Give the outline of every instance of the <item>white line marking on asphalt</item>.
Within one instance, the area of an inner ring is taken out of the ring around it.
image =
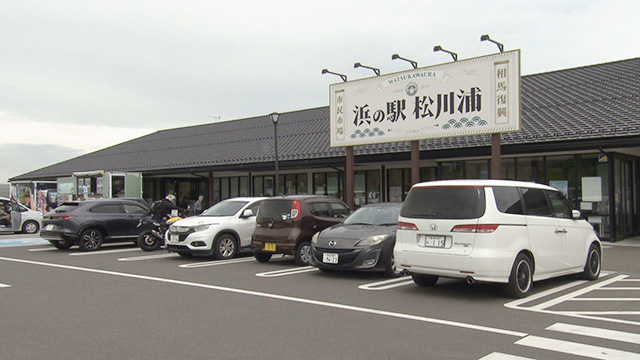
[[[613,330],[590,327],[561,323],[557,323],[545,328],[548,330],[572,334],[576,334],[586,336],[631,343],[634,344],[640,344],[640,334],[631,333]]]
[[[602,347],[578,343],[553,339],[534,336],[527,336],[515,342],[515,344],[525,346],[564,353],[584,357],[606,360],[629,360],[640,359],[640,354],[624,351]]]
[[[249,262],[253,262],[256,260],[253,258],[243,258],[239,259],[221,260],[194,263],[182,264],[178,266],[181,268],[195,268],[212,266],[232,264],[237,263]]]
[[[586,301],[584,302],[593,301],[613,301],[611,302],[618,301],[640,301],[640,298],[574,298],[572,299],[567,300],[570,301]]]
[[[513,355],[496,352],[494,352],[478,360],[536,360],[534,359],[525,357],[515,356]]]
[[[548,313],[560,314],[565,315],[640,315],[640,311],[552,311]],[[626,323],[640,326],[640,322],[624,322]],[[587,318],[592,318],[599,319],[594,317],[584,317]]]
[[[0,288],[7,288],[11,287],[11,285],[0,283]]]
[[[50,247],[48,248],[39,248],[29,249],[27,250],[31,252],[44,251],[57,251],[58,249],[54,247]]]
[[[127,252],[131,252],[138,251],[136,252],[143,251],[143,250],[139,248],[129,248],[125,249],[102,250],[87,252],[82,252],[72,253],[68,255],[75,256],[84,256],[101,255],[115,253]]]
[[[310,266],[303,267],[291,269],[287,269],[260,273],[255,274],[255,276],[260,277],[278,277],[283,276],[294,275],[309,272],[316,271],[320,270],[318,268]]]
[[[386,290],[398,287],[403,286],[414,284],[413,280],[409,280],[405,277],[399,277],[401,278],[392,279],[371,283],[359,285],[358,288],[364,290],[377,291]]]
[[[601,288],[605,286],[627,277],[627,275],[619,275],[603,281],[601,281],[596,283],[565,295],[561,296],[540,304],[531,307],[532,310],[545,310],[566,301],[568,301],[597,289]]]
[[[163,253],[165,254],[148,255],[132,257],[120,258],[119,257],[118,261],[126,261],[124,262],[131,261],[138,261],[154,259],[165,258],[174,257],[178,257],[179,255],[178,254],[168,253]]]
[[[299,303],[363,313],[390,317],[398,319],[402,319],[449,326],[460,328],[516,337],[524,337],[529,334],[520,332],[478,325],[401,313],[336,303],[302,298],[276,294],[206,284],[163,278],[132,274],[73,266],[4,257],[0,257],[0,260],[35,265],[43,266],[115,276],[186,286],[194,287],[252,296]]]

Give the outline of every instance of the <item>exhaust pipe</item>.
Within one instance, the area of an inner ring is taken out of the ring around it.
[[[466,282],[469,284],[473,284],[476,283],[475,279],[472,277],[471,276],[467,276],[466,278]]]

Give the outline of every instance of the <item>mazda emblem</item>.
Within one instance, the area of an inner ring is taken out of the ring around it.
[[[334,247],[336,245],[336,241],[335,240],[331,240],[328,244],[329,246]]]

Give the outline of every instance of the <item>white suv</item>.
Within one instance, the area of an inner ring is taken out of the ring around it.
[[[415,283],[422,286],[433,286],[439,277],[466,278],[469,283],[477,281],[503,283],[507,293],[514,297],[524,297],[531,291],[531,282],[574,273],[581,273],[584,278],[594,280],[600,276],[602,249],[601,244],[591,225],[580,217],[580,211],[572,210],[570,204],[560,192],[549,186],[534,183],[500,180],[449,180],[414,184],[404,203],[399,218],[394,255],[398,265],[411,274]]]
[[[259,205],[267,197],[239,197],[222,201],[207,209],[200,215],[179,220],[171,225],[165,235],[165,246],[168,251],[177,253],[182,256],[190,256],[197,254],[215,255],[217,259],[229,259],[235,257],[239,249],[250,246],[252,234],[256,225],[256,216]]]

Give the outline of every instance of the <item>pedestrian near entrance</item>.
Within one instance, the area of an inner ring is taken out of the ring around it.
[[[193,211],[194,209],[194,214],[197,215],[201,214],[203,210],[203,204],[204,198],[201,194],[199,197],[198,195],[198,199],[194,204]]]

